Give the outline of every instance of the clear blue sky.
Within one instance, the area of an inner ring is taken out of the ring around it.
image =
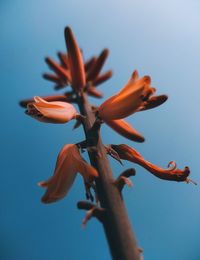
[[[175,160],[180,169],[187,165],[191,168],[191,177],[200,184],[199,160],[200,150],[199,142],[200,122],[199,118],[200,104],[200,88],[199,84],[200,66],[200,3],[196,0],[170,0],[166,1],[152,0],[148,1],[142,0],[104,0],[98,1],[82,0],[42,0],[0,0],[0,40],[1,112],[1,170],[0,193],[1,201],[0,224],[0,259],[5,260],[66,260],[93,259],[98,260],[109,259],[109,253],[101,225],[93,218],[85,229],[80,228],[84,212],[76,210],[76,202],[85,198],[81,177],[77,178],[76,182],[68,197],[56,204],[44,205],[39,201],[44,191],[36,185],[38,181],[44,180],[52,175],[57,155],[63,144],[80,141],[84,137],[81,129],[72,133],[72,124],[64,125],[52,125],[42,124],[24,115],[23,111],[18,105],[19,100],[27,97],[54,93],[51,84],[42,80],[41,73],[48,71],[43,58],[48,55],[54,57],[57,50],[65,50],[63,31],[66,25],[71,26],[86,57],[97,54],[105,47],[110,48],[110,56],[105,68],[114,70],[114,77],[100,88],[107,97],[120,89],[127,80],[134,69],[138,69],[141,75],[148,74],[152,76],[153,84],[160,94],[165,93],[169,95],[169,101],[158,109],[137,114],[128,119],[146,138],[145,144],[135,144],[119,136],[104,126],[102,131],[104,143],[125,143],[134,147],[149,160],[164,168],[170,160]],[[200,191],[199,186],[164,181],[157,179],[141,168],[136,166],[137,175],[134,179],[134,188],[125,190],[124,195],[130,219],[135,231],[139,245],[144,249],[144,258],[148,260],[200,260],[199,244],[200,236]],[[111,161],[115,177],[124,169],[116,163]],[[133,165],[125,163],[126,168]]]

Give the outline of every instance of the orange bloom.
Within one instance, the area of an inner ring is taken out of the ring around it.
[[[82,54],[81,52],[74,36],[71,29],[68,27],[66,27],[65,30],[65,36],[66,44],[68,52],[69,69],[70,69],[72,81],[72,87],[76,90],[78,90],[86,86],[86,78],[84,64]]]
[[[134,71],[130,79],[126,85],[122,88],[120,92],[106,100],[99,108],[99,114],[102,119],[107,121],[124,118],[136,112],[143,104],[155,91],[155,90],[151,85],[151,79],[149,76],[145,76],[141,78],[139,78],[137,71]]]
[[[105,123],[118,133],[126,138],[131,140],[133,141],[140,142],[144,142],[145,140],[143,136],[137,131],[128,123],[124,120],[120,119],[117,120],[105,121]]]
[[[176,163],[172,161],[168,165],[169,169],[164,169],[153,164],[145,160],[137,151],[130,147],[124,144],[120,144],[122,145],[111,145],[111,148],[115,150],[118,154],[120,158],[121,159],[130,161],[135,163],[138,164],[146,169],[150,172],[157,177],[161,179],[167,180],[180,182],[183,181],[189,182],[190,181],[188,177],[190,173],[189,167],[186,167],[182,170],[176,168]]]
[[[42,202],[47,203],[54,202],[61,199],[66,196],[72,185],[76,177],[78,172],[81,174],[85,182],[89,183],[93,181],[95,177],[98,177],[98,172],[82,158],[76,145],[72,144],[66,144],[61,150],[57,158],[54,174],[49,180],[41,182],[38,185],[47,189],[42,199]]]
[[[79,117],[79,116],[74,106],[69,103],[60,101],[50,102],[46,101],[40,97],[37,96],[33,98],[35,102],[31,103],[28,104],[26,113],[39,121],[49,123],[65,123],[71,120]]]

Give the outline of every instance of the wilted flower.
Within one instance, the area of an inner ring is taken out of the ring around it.
[[[144,107],[148,102],[149,98],[154,94],[155,90],[155,88],[151,87],[151,79],[149,76],[145,76],[141,78],[139,78],[137,71],[134,71],[130,79],[126,85],[122,88],[120,92],[106,100],[99,108],[99,115],[103,120],[107,121],[125,118],[126,117],[138,111]],[[162,101],[162,103],[166,101],[166,99]],[[159,105],[161,104],[156,104]]]
[[[50,102],[46,101],[40,97],[37,96],[33,98],[35,102],[31,103],[28,104],[26,113],[39,121],[49,123],[65,123],[73,119],[76,119],[80,117],[73,105],[69,103],[60,101]]]
[[[98,172],[82,158],[76,145],[72,144],[66,144],[61,150],[57,158],[54,174],[49,180],[38,183],[40,184],[38,185],[47,189],[43,197],[41,202],[48,203],[54,202],[63,198],[67,194],[71,187],[77,175],[77,172],[81,174],[85,182],[90,183],[94,180],[95,177],[98,177]]]
[[[172,161],[168,165],[169,169],[164,169],[153,164],[144,159],[137,151],[130,147],[124,144],[120,144],[122,145],[111,145],[111,148],[115,150],[118,154],[120,158],[121,159],[130,161],[135,163],[138,164],[146,169],[158,178],[167,180],[180,182],[183,181],[189,182],[188,175],[189,177],[190,172],[189,167],[186,167],[182,170],[176,168],[176,163]]]

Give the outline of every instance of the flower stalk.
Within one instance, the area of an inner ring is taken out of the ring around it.
[[[112,171],[107,158],[106,151],[102,142],[100,133],[98,129],[92,128],[95,122],[95,116],[92,110],[91,106],[88,101],[87,94],[82,92],[78,98],[78,104],[80,111],[80,113],[86,117],[83,124],[85,134],[87,142],[96,149],[90,150],[89,148],[88,152],[90,160],[92,166],[95,167],[99,174],[99,177],[95,180],[97,191],[99,202],[100,200],[101,207],[106,209],[106,216],[103,225],[110,249],[111,254],[113,259],[118,260],[140,260],[140,254],[135,237],[132,230],[121,195],[117,187],[113,183],[114,180],[112,175]]]

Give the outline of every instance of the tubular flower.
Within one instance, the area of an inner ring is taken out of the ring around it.
[[[94,180],[95,177],[99,177],[97,171],[82,158],[76,145],[72,144],[66,144],[61,150],[57,158],[54,174],[49,180],[41,182],[38,185],[47,189],[42,199],[42,202],[47,203],[55,202],[61,199],[66,196],[72,185],[77,175],[77,172],[81,174],[85,182],[90,183]]]
[[[151,79],[149,76],[145,76],[141,78],[139,78],[137,71],[134,71],[130,79],[126,85],[122,88],[120,92],[106,100],[99,108],[99,115],[102,119],[107,121],[110,120],[122,119],[138,111],[143,106],[145,102],[148,102],[149,98],[152,96],[155,91],[155,88],[151,87]]]
[[[183,181],[189,182],[188,175],[189,177],[190,172],[189,167],[186,167],[182,170],[176,168],[176,163],[172,161],[168,165],[169,169],[164,169],[153,164],[144,159],[137,151],[130,147],[124,144],[119,144],[121,145],[111,145],[111,148],[115,150],[118,154],[120,158],[121,159],[130,161],[134,163],[138,164],[143,167],[151,173],[157,177],[161,179],[172,181],[182,182]]]
[[[137,131],[128,123],[124,120],[121,119],[115,120],[106,121],[104,122],[119,134],[125,137],[126,138],[136,142],[144,142],[145,140],[143,136]]]
[[[40,97],[37,96],[33,98],[35,102],[31,103],[28,104],[26,113],[34,118],[39,121],[47,123],[65,123],[73,119],[76,119],[80,117],[73,105],[69,104],[71,103],[63,102],[59,101],[51,102],[46,101]]]
[[[86,83],[86,78],[84,64],[82,54],[75,39],[71,29],[68,27],[66,27],[65,30],[65,34],[66,44],[68,52],[69,67],[70,69],[72,81],[72,86],[75,90],[79,90],[84,87],[85,87]]]

